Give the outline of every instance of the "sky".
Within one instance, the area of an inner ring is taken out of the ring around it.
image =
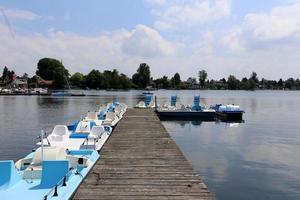
[[[171,77],[177,72],[181,74],[181,79],[185,80],[189,77],[196,77],[199,70],[207,70],[209,79],[218,79],[225,78],[232,74],[238,78],[247,77],[255,70],[259,78],[275,79],[292,77],[300,79],[300,0],[152,0],[25,0],[0,0],[0,71],[6,65],[20,76],[25,72],[32,76],[35,72],[38,60],[45,57],[55,58],[62,61],[71,74],[78,72],[86,74],[93,69],[97,69],[101,71],[115,69],[130,76],[135,73],[140,63],[146,62],[151,67],[151,75],[156,78],[166,75]]]

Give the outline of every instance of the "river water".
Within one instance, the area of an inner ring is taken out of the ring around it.
[[[196,170],[214,194],[216,198],[221,200],[248,199],[300,199],[300,92],[294,91],[189,91],[180,91],[160,90],[154,92],[160,104],[167,102],[171,95],[177,95],[181,103],[192,104],[193,96],[200,94],[202,103],[209,105],[217,103],[232,103],[240,105],[246,111],[243,123],[208,122],[194,121],[163,121],[163,124]],[[29,96],[0,96],[0,159],[11,159],[16,160],[24,156],[31,151],[37,141],[36,137],[42,128],[49,132],[55,124],[68,124],[84,115],[89,110],[96,110],[99,104],[116,99],[127,104],[131,107],[143,98],[142,91],[111,92],[103,91],[85,91],[90,96],[82,97],[70,97],[60,98]]]

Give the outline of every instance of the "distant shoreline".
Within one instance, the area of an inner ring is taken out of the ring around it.
[[[206,89],[159,89],[151,91],[158,91],[162,90],[169,91],[200,91],[198,92],[205,91],[231,91],[229,92],[236,91],[238,92],[243,91],[253,92],[258,91],[282,91],[286,92],[291,91],[298,91],[300,90],[282,89],[265,89],[247,90],[232,90],[224,89],[220,90]],[[77,89],[69,89],[67,90],[60,90],[63,91],[80,91],[84,92],[91,91],[97,91],[116,92],[121,92],[138,91],[142,91],[140,92],[147,91],[144,89],[138,89],[120,90],[116,89],[108,90],[102,89],[98,90],[94,89],[89,90]],[[50,96],[53,94],[50,92],[45,94],[31,93],[0,93],[0,96]],[[89,95],[82,93],[84,94],[73,94],[69,96],[79,96],[81,97],[86,96],[96,96],[94,95]]]

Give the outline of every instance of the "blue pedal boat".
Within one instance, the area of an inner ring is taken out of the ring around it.
[[[46,200],[49,199],[61,200],[70,199],[74,193],[100,156],[96,150],[69,150],[59,147],[39,147],[36,151],[29,154],[24,158],[16,162],[16,164],[11,160],[0,161],[0,196],[2,200],[19,199],[35,200],[42,199]]]

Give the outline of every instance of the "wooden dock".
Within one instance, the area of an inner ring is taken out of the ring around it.
[[[132,109],[128,109],[125,115],[115,129],[108,141],[104,146],[100,153],[101,157],[73,196],[74,200],[101,199],[127,200],[138,199],[170,199],[174,200],[183,199],[212,199],[214,198],[200,178],[195,172],[176,144],[167,132],[156,115],[153,110]]]

